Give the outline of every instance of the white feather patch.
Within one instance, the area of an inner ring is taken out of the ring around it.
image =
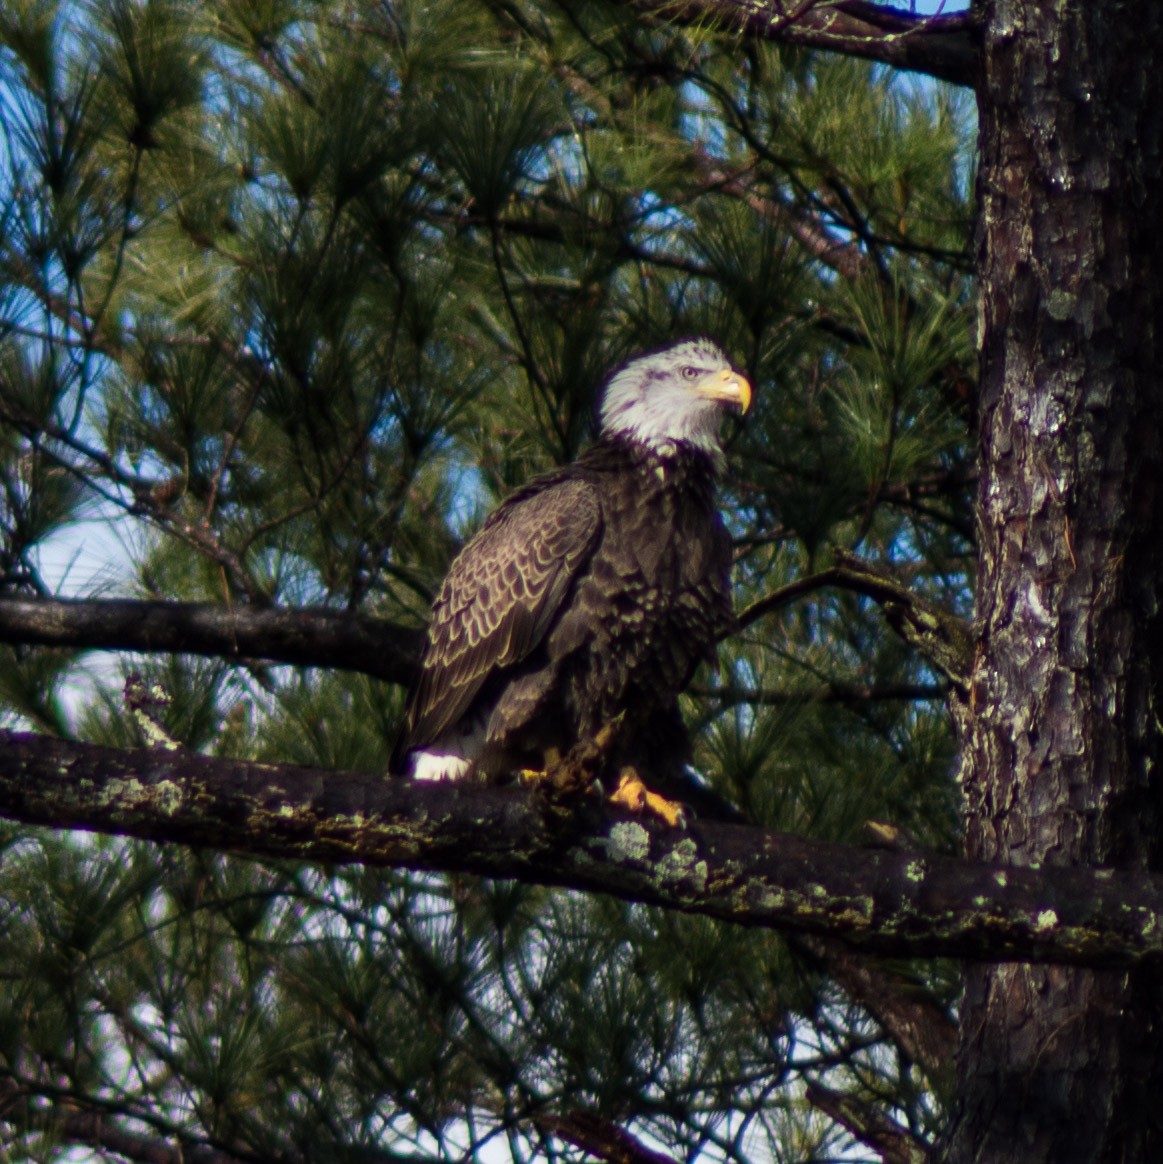
[[[410,755],[410,778],[417,780],[432,781],[454,781],[463,779],[468,773],[472,765],[471,760],[451,753],[431,750],[417,750]]]
[[[468,776],[485,743],[484,717],[477,717],[472,723],[449,732],[424,748],[418,748],[409,753],[408,776],[413,779],[431,781],[454,781],[463,779]]]

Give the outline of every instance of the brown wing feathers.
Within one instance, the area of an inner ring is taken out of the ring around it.
[[[535,490],[524,489],[499,508],[455,560],[436,602],[420,675],[407,707],[407,748],[431,743],[459,721],[489,678],[526,657],[543,638],[573,580],[594,549],[600,524],[600,509],[592,486],[581,480],[557,480]]]

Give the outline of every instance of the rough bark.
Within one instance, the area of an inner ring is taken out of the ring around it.
[[[992,0],[984,5],[983,75],[980,88],[983,346],[981,376],[978,612],[980,639],[968,702],[964,773],[970,858],[1009,863],[1159,869],[1161,836],[1159,745],[1161,515],[1158,495],[1163,392],[1159,388],[1163,199],[1163,113],[1158,80],[1163,62],[1163,8],[1082,1]],[[963,1006],[958,1103],[948,1151],[950,1161],[1153,1161],[1163,1158],[1163,978],[1142,968],[1127,974],[1022,965],[969,968]]]
[[[1163,878],[1083,869],[1009,869],[950,858],[814,842],[743,826],[695,822],[685,831],[608,810],[598,797],[560,799],[517,786],[443,785],[287,766],[212,759],[165,748],[132,751],[76,744],[33,735],[0,733],[0,816],[24,822],[97,831],[274,857],[473,873],[603,893],[732,922],[842,938],[858,951],[910,957],[1012,958],[1118,967],[1149,958],[1156,970],[1163,957]]]

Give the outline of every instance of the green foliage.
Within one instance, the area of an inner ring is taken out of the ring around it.
[[[66,845],[23,839],[4,879],[5,894],[23,902],[0,944],[0,1057],[18,1078],[43,1056],[75,1066],[76,1083],[95,1087],[118,1055],[133,1066],[127,1077],[104,1076],[108,1093],[179,1141],[245,1142],[264,1152],[305,1150],[330,1160],[358,1147],[452,1151],[466,1131],[461,1116],[470,1107],[481,1142],[503,1135],[525,1157],[550,1143],[536,1115],[580,1107],[690,1152],[726,1150],[734,1136],[756,1144],[793,1124],[794,1103],[771,1092],[772,1072],[793,1078],[827,1070],[829,1053],[798,1028],[793,1007],[811,1006],[813,985],[771,937],[692,919],[654,917],[643,909],[460,878],[447,885],[355,872],[333,876],[142,848],[127,861],[110,860],[112,843],[85,840]],[[854,1033],[837,1040],[870,1070],[866,1036]],[[745,1116],[756,1130],[743,1134],[737,1121]],[[88,998],[80,1024],[73,1008]]]
[[[724,507],[736,544],[740,610],[852,552],[898,569],[918,592],[955,610],[968,606],[973,289],[967,275],[971,107],[957,95],[865,65],[649,22],[621,4],[460,0],[356,5],[300,0],[135,0],[95,5],[19,0],[0,12],[0,585],[10,594],[328,606],[419,626],[453,553],[505,491],[576,453],[590,435],[596,385],[627,353],[694,331],[718,337],[756,385],[754,412],[732,433]],[[523,887],[349,870],[332,874],[78,837],[11,834],[0,871],[0,1085],[30,1099],[13,1117],[9,1155],[59,1160],[86,1140],[68,1113],[89,1112],[134,1135],[256,1159],[579,1157],[577,1113],[681,1159],[857,1159],[851,1137],[807,1104],[807,1082],[843,1090],[923,1135],[938,1117],[939,1097],[899,1044],[798,945],[697,920]],[[808,588],[722,646],[718,673],[701,673],[684,702],[701,772],[756,823],[858,844],[870,819],[895,824],[927,849],[955,845],[958,803],[940,677],[895,638],[869,600],[834,588]],[[349,769],[383,768],[403,694],[364,676],[184,656],[116,659],[5,646],[0,663],[0,721],[123,747],[165,736],[206,753]],[[941,967],[912,966],[916,989],[944,1005],[952,989]],[[161,693],[143,719],[125,687]]]

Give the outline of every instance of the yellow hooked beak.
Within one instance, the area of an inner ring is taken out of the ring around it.
[[[694,391],[699,395],[708,399],[738,405],[743,413],[747,413],[752,397],[752,389],[748,380],[733,369],[725,369],[706,376],[694,386]]]

